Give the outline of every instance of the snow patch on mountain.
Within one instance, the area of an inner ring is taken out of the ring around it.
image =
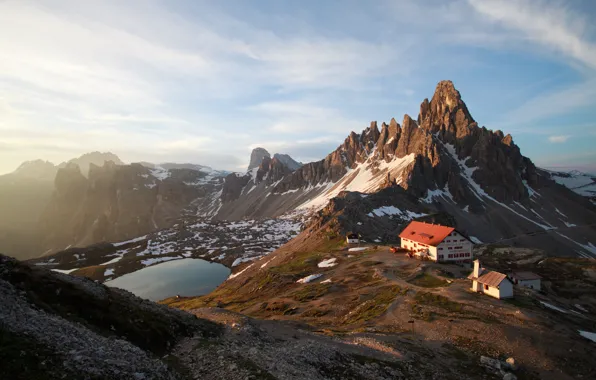
[[[372,217],[377,216],[377,217],[388,216],[393,216],[398,215],[404,219],[409,220],[420,217],[424,216],[427,214],[417,213],[413,212],[409,210],[402,210],[394,206],[383,206],[373,210],[366,216]]]
[[[596,175],[587,174],[575,170],[568,172],[561,172],[545,170],[555,182],[564,186],[580,195],[588,197],[596,197]]]
[[[411,154],[400,158],[395,158],[388,163],[384,161],[379,162],[374,160],[374,150],[365,162],[359,164],[354,168],[347,169],[347,172],[341,179],[334,183],[326,183],[326,188],[316,197],[304,203],[297,208],[302,209],[319,209],[325,206],[329,200],[335,197],[344,191],[348,191],[364,193],[373,193],[380,189],[382,184],[386,182],[388,177],[396,180],[397,184],[401,183],[404,179],[402,175],[406,168],[415,161],[415,154]]]

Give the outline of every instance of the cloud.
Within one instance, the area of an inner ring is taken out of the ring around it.
[[[556,115],[566,114],[575,110],[588,107],[593,107],[596,96],[596,77],[576,84],[538,95],[524,103],[517,108],[509,112],[505,115],[505,119],[510,120],[514,123],[519,124],[527,123],[547,119]]]
[[[588,32],[588,26],[591,22],[591,17],[573,11],[568,7],[559,6],[555,3],[538,0],[512,0],[508,1],[490,0],[468,0],[469,4],[479,13],[485,16],[490,20],[501,24],[509,28],[520,31],[529,42],[539,44],[555,52],[561,53],[592,69],[596,69],[596,45],[584,39]]]
[[[567,135],[552,135],[554,136],[549,136],[548,139],[551,143],[563,143],[567,141],[571,136]]]
[[[504,115],[504,120],[508,120],[507,125],[524,125],[589,107],[593,107],[596,94],[596,44],[589,38],[593,31],[590,18],[584,13],[579,12],[560,2],[537,0],[513,0],[509,1],[487,0],[467,0],[468,4],[490,24],[497,25],[511,32],[515,32],[508,40],[511,46],[536,51],[540,48],[554,58],[566,62],[572,67],[581,69],[582,77],[571,85],[558,86],[534,97]]]
[[[567,7],[541,1],[507,2],[468,0],[386,1],[354,8],[352,3],[326,7],[303,7],[296,13],[290,4],[265,10],[261,4],[246,5],[242,2],[187,2],[92,0],[51,2],[23,0],[0,2],[0,145],[20,154],[3,154],[0,163],[0,172],[18,165],[17,160],[41,157],[62,161],[89,150],[112,150],[128,161],[192,161],[220,168],[234,168],[248,159],[247,146],[271,140],[270,150],[288,153],[303,161],[319,160],[339,145],[350,131],[361,132],[372,118],[396,116],[389,107],[417,107],[422,88],[434,75],[472,75],[465,70],[476,62],[487,64],[475,48],[555,53],[583,70],[583,82],[558,87],[556,91],[533,98],[506,116],[523,123],[591,106],[596,94],[594,44],[589,41],[589,19]]]
[[[314,104],[309,100],[304,101],[285,101],[265,102],[248,107],[247,110],[255,117],[259,118],[266,129],[277,134],[285,134],[304,135],[307,133],[319,132],[323,131],[327,134],[333,133],[339,136],[347,135],[351,130],[363,129],[364,121],[347,117],[346,112],[334,107],[318,104]]]

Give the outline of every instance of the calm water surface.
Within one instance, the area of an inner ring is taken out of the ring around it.
[[[177,295],[186,296],[204,295],[212,291],[228,277],[231,270],[220,264],[198,259],[182,259],[166,262],[142,269],[107,282],[104,285],[125,289],[140,297],[155,301]]]

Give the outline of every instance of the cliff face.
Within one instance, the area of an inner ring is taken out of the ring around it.
[[[77,165],[71,163],[59,170],[56,177],[54,194],[41,218],[40,224],[45,248],[49,253],[70,246],[83,246],[103,241],[117,241],[145,234],[163,228],[171,227],[185,211],[192,212],[193,202],[197,203],[222,189],[222,180],[192,169],[149,169],[139,164],[119,165],[109,162],[102,166],[90,165],[88,178],[84,177]]]
[[[224,199],[216,218],[225,219],[278,216],[288,212],[303,212],[320,210],[332,199],[347,191],[373,195],[384,188],[400,187],[406,192],[397,197],[412,197],[429,212],[447,212],[456,218],[459,225],[484,241],[514,241],[527,246],[538,246],[558,254],[596,255],[596,251],[590,245],[596,235],[596,231],[591,224],[596,216],[594,204],[551,180],[551,176],[537,169],[529,158],[523,156],[511,136],[478,126],[452,82],[444,80],[438,84],[431,100],[426,99],[421,103],[420,112],[416,120],[405,114],[401,125],[394,119],[379,128],[375,121],[359,134],[352,132],[339,147],[322,160],[305,164],[290,174],[261,177],[261,169],[255,173],[255,183],[261,181],[258,187],[253,186],[249,178],[240,183],[235,179],[236,191]],[[384,200],[386,205],[401,204],[401,200],[388,198]],[[549,238],[542,237],[534,239],[536,233],[547,234]]]
[[[255,148],[251,153],[250,162],[248,167],[248,171],[260,166],[263,159],[268,158],[270,159],[271,157],[269,152],[263,148]]]
[[[393,118],[388,125],[383,122],[380,132],[375,121],[360,134],[352,132],[340,147],[321,161],[304,165],[278,185],[274,192],[283,192],[325,182],[336,182],[353,169],[364,163],[374,176],[389,174],[388,180],[405,188],[419,196],[425,196],[429,190],[445,189],[450,191],[456,201],[464,202],[476,196],[467,188],[464,180],[469,176],[489,195],[500,201],[517,201],[527,198],[529,194],[522,181],[527,181],[531,185],[536,183],[536,171],[531,161],[521,155],[519,148],[514,144],[510,135],[505,136],[499,131],[494,132],[478,126],[470,114],[459,93],[449,80],[438,83],[435,93],[430,102],[426,99],[422,102],[417,122],[406,114],[401,125]],[[393,173],[379,169],[387,164],[414,154],[414,163],[401,173]],[[395,183],[398,175],[403,179]]]
[[[411,194],[422,198],[442,192],[458,203],[478,205],[478,196],[485,194],[499,201],[517,201],[528,199],[529,193],[524,183],[531,186],[537,183],[535,167],[529,159],[522,156],[510,135],[504,136],[501,131],[492,131],[479,127],[470,114],[459,93],[450,81],[439,82],[431,101],[425,99],[422,103],[417,121],[405,114],[401,125],[393,118],[389,124],[382,123],[380,130],[374,121],[360,134],[352,132],[336,150],[320,161],[306,164],[289,173],[277,169],[269,175],[273,161],[258,148],[250,155],[255,185],[265,180],[274,188],[264,190],[267,196],[292,192],[301,192],[305,189],[325,188],[326,198],[330,199],[342,190],[349,190],[370,193],[389,186],[401,186]],[[247,177],[243,181],[230,177],[226,185],[224,204],[242,198],[247,192],[242,190],[252,181]],[[254,161],[258,156],[262,164],[258,167]],[[326,184],[336,184],[330,190]]]

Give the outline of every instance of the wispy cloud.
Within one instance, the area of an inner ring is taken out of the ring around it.
[[[555,90],[532,98],[506,115],[506,119],[524,124],[593,106],[596,95],[596,56],[589,16],[558,2],[473,0],[383,1],[374,5],[331,1],[323,8],[316,1],[300,7],[299,13],[291,3],[265,10],[261,1],[247,6],[242,2],[165,2],[158,0],[127,2],[113,0],[57,1],[0,1],[0,157],[0,173],[16,167],[20,160],[41,157],[59,161],[88,150],[113,150],[125,160],[191,160],[221,168],[235,168],[247,159],[249,145],[268,143],[268,150],[293,154],[303,161],[319,159],[336,147],[351,130],[362,131],[371,119],[396,117],[399,121],[404,112],[415,112],[422,97],[430,96],[435,81],[456,76],[481,84],[484,73],[468,70],[474,63],[477,71],[492,63],[481,54],[494,51],[544,55],[581,69],[581,79],[575,83],[558,83]],[[482,88],[487,103],[520,86],[512,81],[495,91]]]
[[[541,48],[546,53],[550,53],[553,58],[568,62],[573,67],[581,66],[582,74],[580,80],[571,85],[557,87],[549,92],[537,95],[505,115],[509,125],[523,125],[546,119],[558,115],[563,115],[587,107],[593,107],[596,94],[596,43],[588,38],[594,30],[592,23],[593,16],[573,9],[566,3],[539,0],[513,0],[509,1],[487,0],[466,0],[472,8],[489,22],[498,24],[505,28],[519,33],[511,42],[516,45],[523,46],[534,50]]]
[[[596,45],[585,39],[590,25],[593,19],[593,15],[588,15],[573,11],[567,6],[541,0],[512,0],[508,1],[492,0],[468,0],[469,4],[478,12],[491,20],[502,24],[507,27],[520,31],[529,42],[540,44],[556,52],[561,53],[591,68],[596,70]]]
[[[552,135],[554,136],[549,136],[548,139],[551,143],[563,143],[567,141],[571,136],[567,135]]]

